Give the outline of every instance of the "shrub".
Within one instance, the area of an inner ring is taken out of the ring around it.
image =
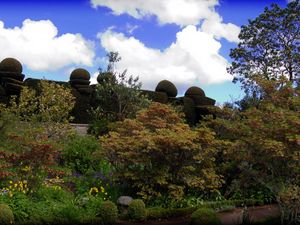
[[[109,201],[104,201],[106,202],[103,202],[99,209],[99,216],[102,220],[102,221],[105,225],[110,224],[114,224],[116,221],[118,217],[118,211],[117,207],[113,202]]]
[[[145,205],[143,201],[139,199],[135,199],[137,200],[133,200],[129,205],[128,209],[128,213],[130,218],[136,221],[142,221],[146,219],[147,213],[146,215],[146,210]]]
[[[278,200],[281,211],[282,221],[286,222],[289,224],[298,224],[296,223],[300,221],[300,187],[295,185],[288,185],[287,187],[282,190],[278,193]]]
[[[102,118],[103,119],[95,120],[91,123],[90,123],[87,131],[88,133],[97,137],[107,134],[109,131],[109,126],[111,122],[108,119]]]
[[[169,97],[176,97],[178,92],[176,86],[171,82],[167,80],[163,80],[159,82],[155,90],[157,92],[165,92],[168,96]]]
[[[95,166],[95,161],[92,155],[95,151],[99,149],[99,144],[97,140],[93,137],[89,136],[82,136],[76,135],[70,140],[65,143],[65,146],[61,153],[62,159],[66,165],[70,166],[72,170],[83,175]]]
[[[220,143],[215,140],[214,134],[208,128],[203,128],[191,129],[183,120],[171,106],[165,105],[158,103],[152,103],[148,109],[140,111],[135,119],[128,119],[122,122],[116,123],[116,127],[107,135],[101,137],[101,146],[103,151],[99,154],[100,158],[104,155],[115,168],[117,177],[119,181],[130,185],[141,196],[146,200],[166,194],[173,198],[180,199],[189,191],[212,191],[221,186],[222,182],[221,177],[216,174],[214,160]]]
[[[43,80],[38,82],[39,94],[36,90],[25,87],[22,90],[19,99],[13,98],[5,111],[11,112],[21,119],[26,121],[49,122],[53,122],[62,123],[68,121],[70,118],[70,112],[74,106],[75,102],[75,99],[71,92],[71,89],[55,83]]]
[[[221,222],[216,213],[213,209],[204,208],[200,208],[193,213],[191,217],[191,221],[190,225],[220,225],[221,223]]]
[[[2,60],[0,64],[0,71],[8,72],[21,73],[22,73],[22,67],[21,63],[17,60],[13,58],[6,58]]]
[[[0,204],[0,224],[3,225],[9,225],[14,223],[14,216],[12,211],[8,205],[4,204]]]

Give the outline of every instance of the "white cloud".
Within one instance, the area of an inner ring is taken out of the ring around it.
[[[167,23],[174,23],[182,25],[198,24],[199,20],[209,17],[212,12],[213,7],[219,2],[216,0],[151,0],[91,0],[93,7],[102,6],[108,7],[112,9],[114,14],[118,15],[126,13],[136,18],[141,18],[150,15],[156,15],[158,18],[160,23],[164,24]]]
[[[6,28],[4,27],[4,23],[0,20],[0,59],[8,57],[13,57],[18,59],[30,69],[36,71],[53,71],[72,64],[78,64],[92,67],[94,55],[94,47],[92,42],[87,40],[80,34],[74,34],[68,33],[58,36],[58,31],[56,26],[49,20],[34,21],[27,19],[23,21],[22,27]]]
[[[182,27],[190,25],[198,25],[203,22],[203,31],[207,32],[213,35],[217,38],[224,38],[232,42],[238,42],[238,36],[240,29],[238,26],[230,23],[226,24],[222,22],[222,18],[215,10],[215,8],[218,4],[218,0],[91,0],[92,6],[96,8],[100,6],[110,8],[115,15],[127,14],[135,18],[140,19],[152,15],[156,15],[160,24],[168,24],[173,23]]]
[[[127,68],[129,74],[139,75],[144,88],[153,89],[160,80],[167,79],[175,83],[179,88],[194,85],[198,82],[201,84],[221,83],[232,79],[231,75],[228,74],[226,70],[228,63],[219,53],[221,45],[211,34],[206,33],[194,26],[190,25],[185,28],[181,31],[177,33],[176,41],[167,48],[162,51],[157,49],[149,48],[141,42],[133,37],[127,37],[121,33],[117,33],[111,30],[98,34],[98,38],[101,40],[101,44],[107,52],[112,51],[118,51],[123,59],[117,65],[117,69],[121,71]]]
[[[204,21],[201,27],[201,30],[204,32],[214,35],[214,37],[218,39],[223,38],[231,42],[239,42],[239,40],[238,36],[240,32],[240,28],[235,25],[231,23],[227,23],[227,24],[222,23],[222,16],[221,18],[218,14],[214,14],[209,18],[205,20]]]

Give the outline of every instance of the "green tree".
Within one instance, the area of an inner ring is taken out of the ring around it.
[[[300,7],[299,0],[289,2],[286,8],[281,8],[276,4],[272,4],[270,8],[266,7],[263,13],[253,20],[249,20],[249,24],[242,26],[239,36],[240,41],[237,47],[231,50],[230,57],[234,60],[228,70],[234,76],[234,82],[241,82],[242,86],[246,93],[255,98],[259,98],[260,88],[252,77],[259,76],[264,79],[269,80],[276,80],[285,75],[289,81],[299,84],[300,82]]]
[[[197,191],[203,193],[218,189],[222,184],[222,178],[216,173],[214,160],[221,143],[216,140],[213,132],[204,127],[193,130],[189,127],[175,110],[169,106],[157,103],[153,103],[146,109],[140,111],[135,119],[126,119],[121,122],[117,122],[115,129],[101,138],[102,153],[116,169],[116,175],[121,183],[126,183],[137,191],[139,195],[146,199],[157,197],[164,195],[177,199],[181,198],[189,191]]]
[[[99,70],[99,74],[97,79],[98,83],[96,87],[96,107],[93,111],[94,116],[98,119],[106,118],[111,121],[121,121],[126,118],[130,118],[134,117],[137,111],[144,107],[148,105],[149,102],[143,94],[139,91],[142,85],[139,81],[139,77],[135,77],[131,76],[127,77],[127,69],[121,73],[115,70],[115,64],[121,60],[121,58],[117,52],[111,52],[107,54],[109,62],[106,71]]]

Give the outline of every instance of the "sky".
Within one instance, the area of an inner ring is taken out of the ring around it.
[[[23,64],[23,72],[27,78],[42,78],[51,80],[68,81],[71,71],[77,68],[83,68],[89,71],[92,77],[91,81],[96,82],[99,67],[105,70],[107,63],[106,54],[111,51],[118,51],[122,59],[115,67],[119,72],[127,69],[128,75],[139,76],[143,89],[154,90],[158,82],[165,79],[174,82],[181,97],[190,86],[197,86],[203,89],[208,97],[216,99],[218,104],[235,101],[243,97],[243,92],[238,84],[232,84],[232,75],[228,74],[226,69],[230,64],[231,60],[229,56],[230,49],[235,48],[239,42],[238,35],[242,25],[247,25],[249,19],[253,19],[263,12],[264,8],[272,3],[276,3],[283,7],[287,4],[287,0],[139,0],[0,0],[0,61],[10,56],[17,59]]]

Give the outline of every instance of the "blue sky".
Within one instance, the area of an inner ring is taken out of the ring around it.
[[[258,16],[264,8],[274,2],[283,7],[287,4],[285,0],[184,0],[54,0],[50,1],[32,0],[0,0],[0,60],[9,57],[17,58],[23,63],[25,77],[42,78],[67,81],[72,70],[79,67],[87,69],[95,79],[97,68],[106,66],[105,56],[108,51],[118,51],[122,58],[116,69],[121,70],[128,69],[128,74],[138,75],[143,83],[143,88],[153,90],[158,82],[163,79],[168,79],[176,85],[181,96],[189,86],[198,86],[204,89],[207,96],[216,99],[218,103],[239,99],[243,94],[239,86],[231,82],[232,78],[226,71],[226,67],[230,63],[229,50],[237,45],[240,26],[247,24],[248,19],[252,19]]]

